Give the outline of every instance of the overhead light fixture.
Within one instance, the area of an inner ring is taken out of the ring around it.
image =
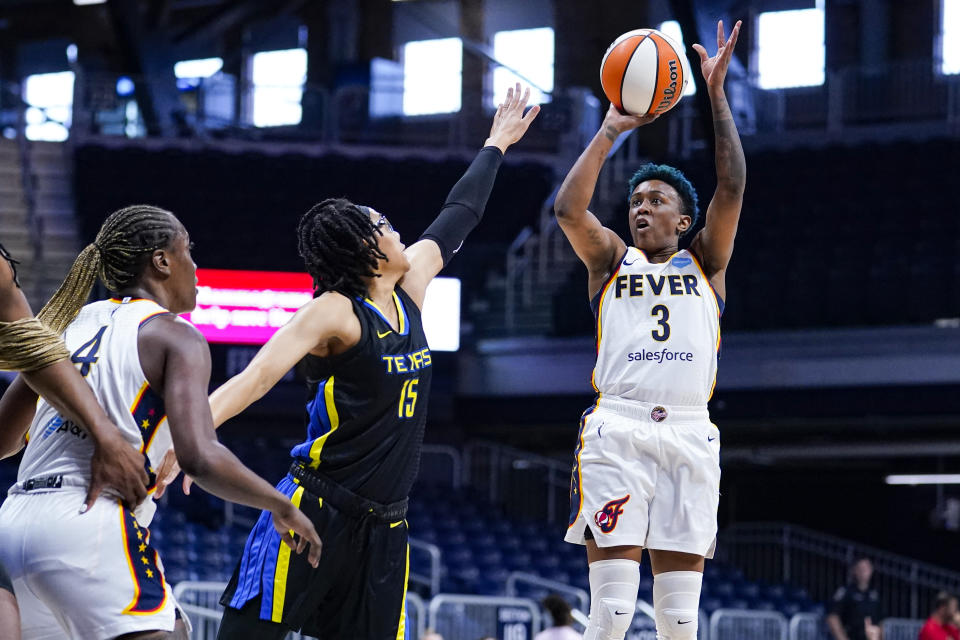
[[[888,475],[885,479],[886,484],[891,485],[931,485],[960,484],[960,474],[905,474],[901,475]]]
[[[82,6],[100,4],[104,4],[108,0],[73,0],[74,5],[78,6]]]

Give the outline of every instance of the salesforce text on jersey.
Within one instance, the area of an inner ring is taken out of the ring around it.
[[[682,351],[672,351],[665,349],[657,351],[651,351],[644,349],[626,354],[628,362],[646,361],[651,361],[659,364],[665,362],[676,361],[693,362],[693,353]]]

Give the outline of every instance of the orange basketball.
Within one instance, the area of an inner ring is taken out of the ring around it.
[[[622,34],[608,48],[601,65],[601,81],[603,89],[610,102],[623,112],[638,116],[661,114],[674,107],[679,101],[690,78],[690,66],[682,47],[668,36],[654,29],[639,29]]]

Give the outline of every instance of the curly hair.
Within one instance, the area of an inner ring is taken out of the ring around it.
[[[74,262],[65,280],[36,317],[59,335],[75,317],[87,300],[98,276],[109,291],[118,292],[135,282],[155,250],[168,248],[180,230],[179,220],[169,211],[150,205],[133,205],[114,212],[105,220],[93,243],[84,248]]]
[[[383,235],[370,219],[368,207],[355,204],[344,198],[330,198],[317,204],[301,217],[297,229],[299,254],[304,260],[307,271],[313,279],[317,295],[327,291],[336,291],[348,297],[362,297],[368,294],[365,278],[380,277],[376,272],[379,259],[386,259],[386,255],[378,247],[378,236]]]
[[[628,198],[632,195],[637,186],[643,182],[650,180],[659,180],[668,184],[676,190],[681,200],[681,214],[691,217],[691,224],[683,235],[690,232],[696,225],[699,219],[698,196],[693,186],[680,170],[668,165],[649,163],[640,167],[633,175],[629,181],[629,189]]]

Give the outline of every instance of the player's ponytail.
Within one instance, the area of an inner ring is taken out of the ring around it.
[[[94,241],[83,250],[74,262],[65,280],[37,316],[45,324],[57,333],[61,333],[76,316],[87,300],[98,276],[109,291],[117,292],[132,284],[141,273],[148,257],[156,250],[168,247],[177,232],[178,224],[173,214],[160,208],[147,205],[134,205],[115,212],[106,219]]]

